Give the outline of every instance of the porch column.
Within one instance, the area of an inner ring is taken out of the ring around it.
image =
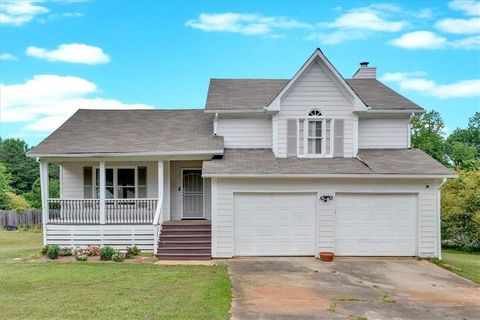
[[[162,206],[164,206],[165,200],[164,198],[163,200],[164,194],[164,162],[159,160],[158,163],[158,200],[159,202],[162,201]]]
[[[99,194],[100,208],[99,212],[100,216],[100,224],[105,224],[105,198],[106,182],[106,178],[105,161],[100,161],[99,166],[99,178],[100,176],[99,183]]]
[[[48,162],[41,160],[40,162],[39,160],[40,176],[41,192],[42,212],[42,216],[43,238],[43,242],[46,246],[46,227],[48,223],[49,213],[49,206],[48,202],[49,194],[49,181]]]

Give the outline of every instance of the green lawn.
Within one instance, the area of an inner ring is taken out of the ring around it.
[[[11,262],[13,257],[29,257],[41,248],[41,233],[0,231],[0,318],[5,319],[228,319],[231,299],[230,282],[226,266],[168,266],[151,264],[101,263],[90,262],[76,263],[42,262]]]
[[[13,262],[15,258],[28,258],[34,255],[38,254],[42,246],[42,239],[43,235],[41,231],[34,232],[30,231],[8,231],[0,230],[0,263],[9,262]]]
[[[431,261],[461,276],[471,280],[480,285],[480,254],[476,253],[467,253],[450,249],[443,249],[442,252],[443,260],[433,260]]]

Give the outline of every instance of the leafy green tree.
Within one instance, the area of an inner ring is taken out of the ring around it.
[[[449,246],[453,246],[466,251],[476,251],[480,250],[480,169],[469,171],[458,171],[459,177],[448,181],[442,188],[441,206],[442,212],[442,222],[441,226],[443,243]]]
[[[7,197],[6,193],[11,191],[10,184],[11,177],[7,170],[5,165],[4,164],[0,162],[0,209],[8,209],[7,204]]]
[[[449,158],[452,162],[455,168],[462,170],[474,170],[480,166],[480,162],[477,157],[476,152],[476,148],[471,144],[462,142],[454,141],[448,141],[447,146],[447,151]]]
[[[24,196],[28,201],[33,208],[41,208],[42,205],[41,200],[41,191],[40,178],[37,178],[33,184],[32,189],[30,192],[24,194]],[[59,180],[57,179],[50,179],[49,184],[49,197],[52,198],[59,198]]]
[[[452,132],[452,134],[448,137],[448,141],[451,142],[455,141],[464,143],[469,144],[474,146],[476,150],[476,158],[480,160],[480,112],[476,112],[469,120],[467,128],[463,129],[458,128]]]
[[[16,194],[21,194],[30,191],[35,180],[39,175],[38,165],[35,160],[36,159],[26,157],[26,152],[30,149],[24,140],[18,139],[6,139],[4,140],[0,140],[0,162],[4,163],[8,172],[10,173],[11,177],[10,185]]]
[[[432,110],[421,115],[413,117],[411,123],[412,134],[411,138],[413,148],[419,148],[440,162],[445,165],[449,165],[448,159],[446,155],[446,147],[444,135],[444,123],[440,115],[437,111]]]

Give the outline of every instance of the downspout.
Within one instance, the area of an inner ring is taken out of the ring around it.
[[[217,136],[218,132],[218,113],[215,113],[215,115],[213,125],[213,135],[216,136]]]
[[[408,139],[407,144],[407,148],[410,149],[411,149],[411,121],[415,114],[413,113],[411,113],[409,121],[407,128],[408,131],[407,134]]]
[[[437,212],[436,216],[437,228],[437,240],[438,260],[442,260],[441,236],[441,201],[440,192],[443,185],[447,180],[445,177],[437,188],[436,193],[436,200]]]

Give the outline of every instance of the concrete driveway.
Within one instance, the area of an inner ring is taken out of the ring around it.
[[[233,284],[233,292],[232,319],[415,319],[480,319],[480,288],[471,282],[425,261],[408,258],[337,258],[331,263],[324,263],[312,258],[240,258],[228,260],[228,264]]]

